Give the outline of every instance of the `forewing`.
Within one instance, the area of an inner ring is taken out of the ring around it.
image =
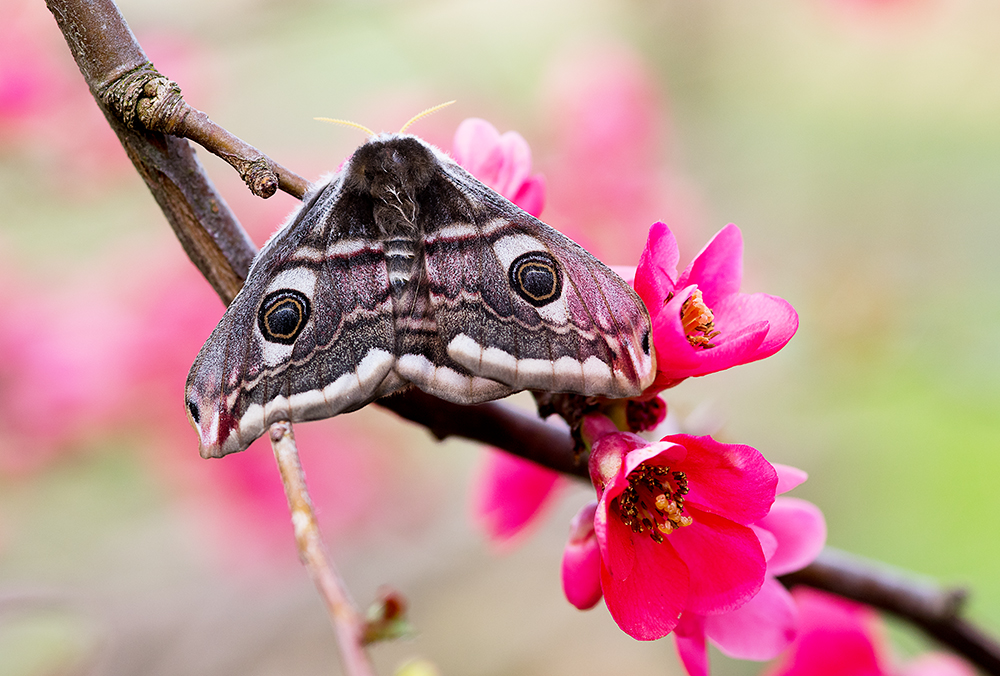
[[[297,216],[264,247],[255,260],[247,282],[201,350],[189,374],[186,393],[189,415],[200,435],[202,456],[219,456],[243,450],[277,420],[304,421],[332,416],[362,406],[373,398],[394,363],[394,335],[386,265],[381,243],[359,235],[352,226],[350,209],[340,201],[336,179],[306,202]]]
[[[651,352],[650,321],[644,305],[629,285],[579,245],[494,193],[456,166],[448,167],[449,180],[476,206],[469,222],[453,222],[427,233],[425,240],[430,299],[440,336],[451,358],[476,375],[506,383],[513,389],[534,389],[616,397],[636,396],[653,381],[655,364]]]

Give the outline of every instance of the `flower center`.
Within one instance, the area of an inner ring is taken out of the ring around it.
[[[683,514],[684,497],[689,491],[686,475],[679,471],[671,471],[669,467],[642,464],[628,475],[629,486],[617,497],[618,509],[622,520],[635,533],[642,533],[648,531],[651,539],[659,544],[676,528],[692,525],[693,521],[691,517]]]
[[[693,347],[705,349],[716,347],[710,340],[721,333],[714,326],[714,315],[711,309],[704,303],[701,290],[696,289],[682,305],[681,310],[681,319],[686,338]]]

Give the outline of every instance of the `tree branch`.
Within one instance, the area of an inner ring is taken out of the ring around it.
[[[187,254],[227,305],[235,297],[249,269],[256,248],[211,183],[188,143],[173,133],[195,140],[236,167],[256,195],[273,194],[276,187],[297,196],[304,194],[307,182],[210,121],[206,115],[184,104],[179,88],[154,70],[111,0],[46,0],[96,100],[171,225]],[[787,584],[805,584],[895,613],[990,673],[1000,675],[1000,646],[957,615],[964,595],[896,574],[886,575],[884,567],[828,550],[813,565],[781,579]],[[486,443],[564,473],[587,478],[586,464],[577,462],[569,432],[499,402],[466,407],[445,402],[415,389],[376,402],[401,416],[426,427],[439,439],[458,436]]]

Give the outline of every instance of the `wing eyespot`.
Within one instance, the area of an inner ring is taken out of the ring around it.
[[[269,294],[265,297],[258,311],[258,326],[264,338],[271,342],[286,344],[292,344],[304,328],[310,316],[310,304],[308,298],[300,292],[294,289],[280,289]]]
[[[648,328],[644,333],[642,338],[641,345],[643,353],[648,356],[650,355],[650,331]]]
[[[524,300],[535,307],[541,307],[559,299],[562,293],[562,277],[559,264],[549,253],[542,251],[534,251],[525,253],[517,257],[511,264],[508,271],[509,282],[514,291]]]

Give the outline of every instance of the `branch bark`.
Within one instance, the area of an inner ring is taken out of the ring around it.
[[[235,296],[248,272],[256,248],[208,178],[188,142],[169,133],[191,137],[232,164],[257,194],[273,193],[275,187],[300,197],[307,190],[305,181],[210,121],[204,114],[184,104],[177,86],[154,71],[112,0],[46,0],[96,100],[174,230],[185,251],[227,305]],[[1000,646],[958,615],[964,594],[917,582],[902,574],[887,575],[883,566],[828,550],[814,564],[781,580],[787,584],[805,584],[895,613],[989,673],[1000,675]],[[459,436],[489,444],[564,473],[587,478],[586,466],[576,461],[569,432],[498,402],[469,407],[448,403],[413,389],[377,402],[403,417],[427,428],[437,439]]]

